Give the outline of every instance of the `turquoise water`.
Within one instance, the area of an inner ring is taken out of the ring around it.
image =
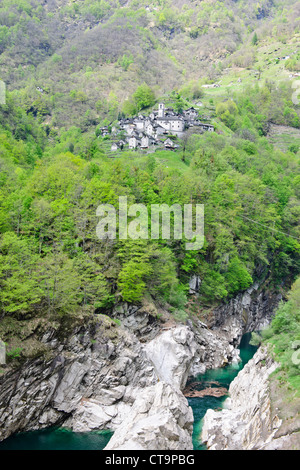
[[[51,428],[43,430],[16,434],[1,442],[0,443],[0,450],[102,450],[107,444],[112,436],[112,432],[106,431],[97,432],[77,433],[65,429],[57,428]],[[206,373],[193,378],[193,382],[198,381],[197,388],[200,390],[209,386],[215,387],[217,385],[211,382],[218,382],[219,386],[224,387],[228,389],[230,383],[244,366],[253,356],[257,348],[249,345],[250,333],[243,336],[240,348],[240,353],[242,361],[236,366],[228,366],[223,368],[207,371]],[[208,408],[216,409],[221,408],[226,396],[217,398],[210,396],[206,397],[188,398],[189,403],[193,410],[194,418],[194,426],[193,441],[195,450],[206,450],[200,439],[202,420]]]
[[[113,433],[108,431],[96,432],[76,433],[69,430],[58,428],[50,428],[44,430],[20,433],[12,436],[0,443],[0,450],[102,450],[107,445]]]
[[[214,382],[218,382],[218,386],[223,387],[228,389],[231,382],[248,361],[252,358],[258,347],[251,346],[249,343],[251,337],[250,333],[243,336],[240,346],[240,351],[241,361],[236,365],[230,365],[225,367],[212,370],[209,370],[204,374],[199,375],[191,380],[198,383],[197,389],[200,390],[210,386],[212,387],[217,386]],[[194,423],[193,442],[195,450],[205,450],[206,448],[200,439],[202,426],[202,421],[205,414],[208,409],[221,409],[224,402],[227,396],[217,397],[208,396],[202,397],[188,398],[188,401],[193,410],[194,418]]]

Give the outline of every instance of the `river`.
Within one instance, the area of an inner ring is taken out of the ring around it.
[[[223,388],[228,390],[230,384],[244,366],[253,356],[258,348],[249,344],[251,333],[243,335],[239,348],[241,360],[238,364],[225,366],[226,367],[209,370],[204,374],[199,375],[190,380],[187,384],[188,387],[191,383],[195,384],[194,390],[202,390],[210,387],[215,388]],[[194,418],[194,425],[193,440],[194,450],[206,450],[205,446],[201,441],[201,437],[202,421],[205,414],[208,409],[221,409],[224,402],[228,395],[226,392],[226,395],[219,397],[209,396],[188,398],[189,403],[193,410]]]
[[[0,443],[0,450],[101,450],[106,446],[112,436],[112,432],[106,431],[77,433],[61,428],[47,428],[49,429],[20,433],[12,436]],[[240,350],[241,362],[237,365],[229,365],[223,368],[208,370],[205,374],[195,377],[189,381],[187,385],[193,384],[195,390],[202,390],[208,387],[226,388],[228,390],[230,383],[244,366],[253,356],[257,348],[249,345],[250,333],[243,336],[240,346]],[[207,396],[202,397],[188,398],[189,403],[193,410],[194,418],[193,444],[195,450],[205,450],[205,446],[200,439],[202,420],[208,408],[217,409],[221,408],[226,396],[219,397]]]

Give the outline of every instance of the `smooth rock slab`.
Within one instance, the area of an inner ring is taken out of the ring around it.
[[[189,374],[192,362],[197,350],[194,334],[188,326],[178,326],[175,328],[165,331],[148,343],[145,347],[145,351],[150,361],[153,363],[155,371],[160,380],[165,382],[181,390],[184,388]]]
[[[166,383],[160,382],[154,386],[148,387],[143,390],[143,394],[137,398],[129,414],[119,427],[104,450],[192,450],[193,413],[182,393]]]
[[[249,450],[262,448],[266,443],[271,442],[273,437],[281,423],[277,416],[272,417],[268,379],[270,375],[278,366],[268,354],[266,349],[260,348],[253,357],[238,374],[231,384],[229,390],[230,397],[225,402],[223,411],[208,410],[204,417],[202,432],[202,441],[207,444],[208,449],[213,450]]]

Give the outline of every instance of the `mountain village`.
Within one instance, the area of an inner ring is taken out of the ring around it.
[[[111,151],[121,150],[128,146],[130,150],[141,149],[148,149],[156,146],[163,147],[168,150],[176,150],[179,146],[173,136],[181,138],[187,129],[197,126],[200,131],[204,131],[214,132],[214,126],[207,123],[200,122],[198,111],[192,107],[185,110],[181,113],[177,113],[171,108],[166,108],[163,103],[159,103],[158,109],[151,112],[149,116],[145,116],[141,114],[133,118],[125,118],[120,120],[118,124],[118,128],[113,127],[111,133],[116,136],[123,135],[122,139],[115,139],[111,146]],[[109,135],[109,128],[106,126],[100,129],[102,136]]]

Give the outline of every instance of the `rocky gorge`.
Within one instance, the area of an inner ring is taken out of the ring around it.
[[[47,349],[48,358],[41,357],[27,361],[22,367],[8,371],[0,377],[1,429],[1,440],[16,432],[38,429],[56,425],[64,426],[78,432],[98,429],[110,429],[116,432],[113,440],[119,443],[123,439],[117,437],[125,421],[135,416],[138,421],[146,422],[144,444],[148,447],[157,448],[157,440],[149,441],[149,423],[155,424],[160,431],[160,449],[192,449],[191,435],[193,422],[193,415],[182,392],[197,352],[201,353],[204,347],[197,344],[192,329],[185,325],[179,325],[164,331],[144,346],[133,333],[119,327],[110,319],[101,316],[88,324],[74,330],[71,336],[58,342],[55,329],[45,332],[41,339]],[[135,447],[141,448],[141,430],[126,445],[133,446],[134,440],[138,438]],[[231,349],[227,348],[223,352],[228,361]]]
[[[223,308],[227,314],[221,314],[220,306],[215,312],[215,326],[208,325],[196,319],[185,324],[161,323],[143,307],[121,304],[112,312],[111,317],[101,315],[85,318],[66,333],[57,326],[37,328],[36,335],[43,346],[43,354],[26,360],[23,364],[15,368],[8,368],[0,377],[0,441],[17,432],[42,429],[52,426],[64,427],[77,432],[109,429],[115,433],[105,449],[174,450],[192,450],[193,413],[182,392],[189,377],[239,360],[238,346],[243,333],[267,320],[263,317],[267,294],[258,292],[258,288],[251,288]],[[272,297],[269,303],[278,301],[278,297]],[[211,446],[211,436],[206,439]]]
[[[221,411],[208,410],[205,415],[202,431],[202,440],[206,443],[208,450],[290,450],[299,449],[300,440],[299,423],[300,425],[299,408],[295,402],[295,409],[289,410],[286,416],[281,415],[282,410],[275,405],[270,384],[270,375],[277,369],[278,365],[272,358],[270,352],[267,347],[261,347],[254,356],[245,366],[231,383],[229,389],[229,396],[226,400]]]

